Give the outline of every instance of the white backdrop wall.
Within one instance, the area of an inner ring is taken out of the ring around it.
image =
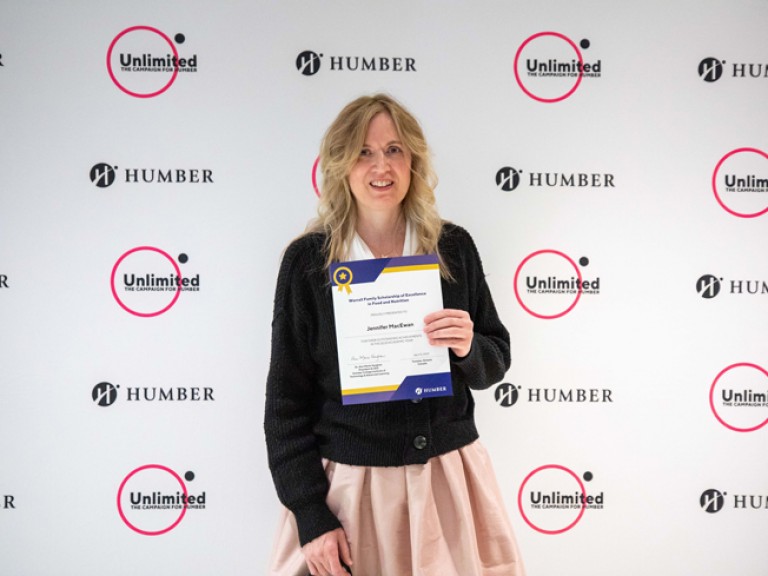
[[[418,116],[434,149],[441,214],[469,229],[478,244],[497,305],[512,337],[513,364],[503,383],[475,396],[480,434],[491,453],[530,575],[765,575],[768,564],[768,460],[765,456],[768,413],[768,261],[765,257],[768,192],[768,4],[765,0],[610,2],[213,2],[4,2],[0,3],[0,345],[0,573],[10,575],[263,574],[279,509],[266,464],[262,420],[274,283],[281,251],[315,213],[313,170],[321,134],[344,103],[361,94],[383,90],[397,96]],[[140,290],[139,282],[179,275],[190,283],[182,290]],[[530,75],[534,64],[573,66],[581,57],[584,75]],[[181,499],[186,492],[188,506],[146,510],[159,495]],[[184,61],[147,71],[143,55],[166,59],[175,52]],[[568,283],[562,294],[533,287],[539,281]],[[588,283],[573,291],[573,277]]]

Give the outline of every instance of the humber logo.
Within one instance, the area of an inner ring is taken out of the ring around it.
[[[724,61],[721,61],[715,58],[709,57],[711,58],[706,58],[701,61],[698,67],[698,74],[705,82],[714,82],[722,78]]]
[[[724,503],[724,495],[726,494],[714,489],[710,489],[703,492],[700,498],[700,505],[702,509],[708,513],[716,513],[722,510]]]
[[[519,396],[518,388],[512,384],[508,383],[502,383],[495,389],[495,399],[497,403],[504,407],[510,407],[517,403]]]
[[[117,390],[115,386],[107,382],[101,382],[94,387],[92,393],[92,400],[99,406],[105,407],[110,406],[117,400]]]
[[[302,74],[306,76],[311,76],[317,73],[320,68],[320,55],[312,51],[303,51],[298,56],[296,60],[296,69]]]
[[[696,289],[702,298],[709,299],[716,297],[719,293],[721,288],[721,280],[712,275],[703,275],[698,280],[696,284]]]
[[[295,62],[296,69],[304,76],[313,76],[320,70],[323,59],[330,60],[328,69],[332,72],[385,72],[389,73],[406,72],[416,72],[415,58],[399,56],[349,56],[331,55],[326,58],[324,54],[306,50],[299,53]]]
[[[90,173],[90,181],[100,188],[105,188],[110,186],[114,183],[116,174],[114,166],[104,163],[98,163],[91,168]]]
[[[511,167],[503,167],[496,173],[496,184],[504,191],[512,191],[516,189],[520,182],[520,172]]]

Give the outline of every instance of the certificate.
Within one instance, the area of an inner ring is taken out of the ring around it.
[[[341,386],[342,402],[346,405],[433,397],[451,395],[452,391],[448,348],[431,346],[423,330],[423,317],[443,307],[438,258],[435,254],[334,263],[330,268]]]

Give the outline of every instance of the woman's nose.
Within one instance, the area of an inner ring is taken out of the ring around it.
[[[373,153],[373,164],[377,167],[381,168],[387,166],[389,162],[389,158],[386,154],[384,150],[380,150]]]

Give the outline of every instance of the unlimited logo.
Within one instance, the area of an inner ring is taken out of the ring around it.
[[[133,315],[141,317],[155,317],[168,311],[176,304],[182,292],[198,292],[200,288],[200,274],[183,276],[179,264],[185,264],[190,260],[186,254],[180,254],[177,262],[166,252],[153,246],[141,246],[129,250],[119,257],[112,269],[110,280],[112,295],[121,308]]]
[[[206,508],[207,496],[206,491],[191,491],[186,484],[195,481],[195,474],[190,471],[186,472],[183,478],[169,467],[157,464],[149,464],[134,469],[122,480],[117,493],[117,505],[119,516],[130,529],[140,534],[148,536],[157,536],[165,534],[176,528],[186,516],[188,510],[202,510]]]
[[[319,167],[320,157],[318,156],[315,160],[313,164],[311,174],[312,172],[312,185],[315,193],[318,198],[321,196],[321,184],[318,180],[318,171]]]
[[[721,158],[715,167],[712,177],[712,188],[717,202],[726,212],[741,218],[753,218],[758,217],[768,212],[768,152],[754,148],[744,147],[730,151]]]
[[[578,45],[568,37],[558,32],[547,31],[535,34],[526,39],[519,47],[514,57],[514,72],[516,81],[523,92],[532,99],[545,103],[556,103],[571,97],[585,78],[599,78],[602,73],[602,60],[586,62],[581,51],[590,48],[592,42],[583,38]]]
[[[562,317],[573,310],[583,294],[597,295],[600,291],[600,277],[584,278],[581,269],[589,265],[589,258],[581,257],[578,264],[566,254],[557,250],[545,249],[534,252],[524,258],[517,268],[514,279],[514,290],[517,301],[526,312],[540,319],[554,319]]]
[[[535,469],[526,476],[518,491],[518,507],[525,522],[535,531],[548,535],[557,535],[573,529],[582,519],[586,511],[603,509],[605,505],[605,496],[603,492],[586,490],[584,482],[590,482],[595,478],[591,471],[584,472],[581,477],[567,467],[556,464],[548,464]]]
[[[176,80],[180,72],[187,73],[197,71],[198,61],[197,54],[180,56],[177,46],[185,43],[186,39],[184,34],[176,34],[173,40],[163,32],[151,26],[133,26],[122,31],[112,40],[107,51],[106,62],[108,72],[112,82],[123,92],[136,98],[148,98],[155,97],[167,91]]]
[[[768,423],[768,370],[754,363],[737,363],[728,366],[719,372],[711,384],[709,391],[709,402],[712,413],[718,422],[725,427],[736,432],[753,432],[762,428]]]

